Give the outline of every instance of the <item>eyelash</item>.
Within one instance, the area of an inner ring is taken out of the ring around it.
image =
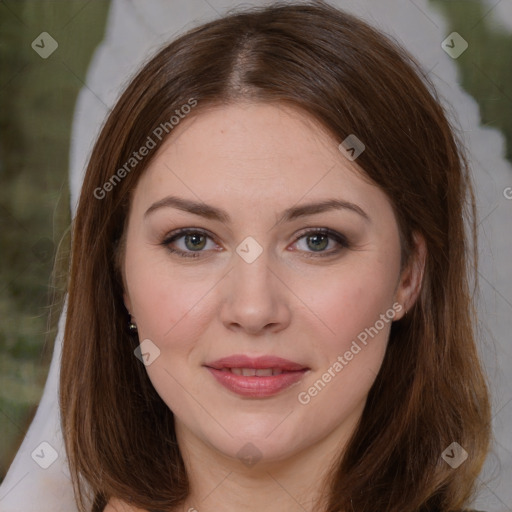
[[[295,239],[294,244],[303,238],[313,235],[323,235],[327,236],[338,243],[342,247],[337,249],[326,252],[310,252],[306,257],[325,257],[332,256],[339,253],[342,249],[346,249],[351,246],[345,236],[335,231],[325,228],[313,228],[303,233]],[[206,251],[184,251],[177,249],[171,248],[170,244],[186,235],[203,235],[213,240],[213,237],[206,231],[199,229],[182,228],[172,233],[163,241],[161,245],[165,246],[170,252],[176,254],[180,257],[189,258],[195,258],[202,257],[201,253]]]

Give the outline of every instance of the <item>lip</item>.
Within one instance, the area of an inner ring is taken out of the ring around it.
[[[275,356],[266,355],[253,358],[245,355],[235,355],[222,358],[204,365],[218,382],[231,391],[241,396],[253,398],[263,398],[273,396],[301,380],[309,368],[295,362]],[[265,369],[271,368],[282,370],[282,374],[269,376],[246,376],[234,374],[227,369],[232,368]]]
[[[256,357],[251,357],[241,354],[231,356],[222,358],[204,365],[208,367],[220,370],[223,368],[249,368],[254,369],[277,368],[281,369],[283,371],[298,371],[308,369],[307,367],[298,363],[280,357],[267,355]]]

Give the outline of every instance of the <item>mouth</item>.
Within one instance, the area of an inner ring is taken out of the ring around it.
[[[283,373],[290,373],[290,371],[287,371],[280,368],[263,368],[259,369],[251,368],[240,368],[236,367],[232,368],[226,368],[224,367],[219,370],[225,372],[230,372],[236,375],[244,376],[249,377],[263,377],[279,375]]]
[[[212,362],[204,365],[210,372],[218,383],[237,395],[252,398],[263,398],[273,396],[299,382],[310,369],[304,365],[285,359],[272,356],[261,356],[254,359],[244,355],[235,355]]]

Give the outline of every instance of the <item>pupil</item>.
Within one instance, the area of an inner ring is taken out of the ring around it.
[[[317,234],[319,235],[312,235],[308,237],[308,241],[315,240],[317,241],[312,243],[315,245],[312,247],[314,250],[321,249],[325,249],[328,244],[328,238],[327,236],[322,234]],[[319,243],[318,244],[319,239],[324,239]]]
[[[204,235],[198,234],[194,234],[190,235],[186,235],[185,239],[185,243],[188,249],[192,250],[196,250],[201,249],[203,248],[205,244]],[[203,238],[203,243],[200,245],[195,245],[199,238]],[[193,241],[190,247],[188,241],[190,241],[193,240]]]

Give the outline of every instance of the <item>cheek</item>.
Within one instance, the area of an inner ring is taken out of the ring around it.
[[[303,427],[308,430],[314,431],[320,423],[326,426],[338,425],[356,418],[361,412],[367,395],[378,373],[386,351],[388,337],[394,315],[393,302],[393,280],[386,277],[386,274],[368,272],[362,273],[348,272],[340,274],[336,280],[330,280],[328,285],[314,298],[315,312],[329,328],[317,350],[322,353],[318,360],[319,364],[304,386],[297,390],[297,400],[304,412]]]
[[[136,319],[140,339],[149,338],[162,349],[172,341],[178,345],[187,345],[195,338],[194,333],[202,331],[202,325],[209,321],[212,308],[209,293],[212,287],[212,279],[196,269],[178,267],[170,263],[165,254],[134,249],[126,254],[125,272],[128,291],[132,305],[133,313]]]
[[[305,281],[299,289],[296,285],[297,294],[308,297],[307,303],[310,309],[326,328],[322,330],[325,334],[323,349],[332,357],[334,352],[344,351],[358,335],[374,325],[382,315],[392,307],[395,288],[395,271],[389,261],[378,263],[366,264],[361,257],[361,262],[344,266],[325,274],[322,278],[316,279],[307,286]],[[382,337],[386,337],[388,330],[379,325],[384,332]]]
[[[150,339],[159,349],[158,355],[146,370],[155,390],[175,414],[186,416],[196,409],[189,401],[189,396],[201,396],[201,379],[191,379],[188,373],[197,358],[194,350],[201,346],[200,340],[204,332],[212,321],[215,309],[211,299],[213,285],[217,280],[210,279],[191,269],[178,269],[160,258],[153,260],[151,265],[146,252],[144,265],[136,263],[142,259],[137,259],[136,254],[126,260],[126,278],[137,322],[139,341]]]
[[[349,415],[361,412],[364,400],[379,371],[386,350],[389,333],[395,312],[392,308],[398,268],[391,259],[383,258],[365,258],[360,256],[318,281],[309,296],[311,309],[326,327],[323,332],[321,343],[317,345],[318,365],[308,381],[298,390],[297,399],[307,412],[306,422],[311,421],[311,429],[319,418],[325,424],[335,424],[345,421]]]

